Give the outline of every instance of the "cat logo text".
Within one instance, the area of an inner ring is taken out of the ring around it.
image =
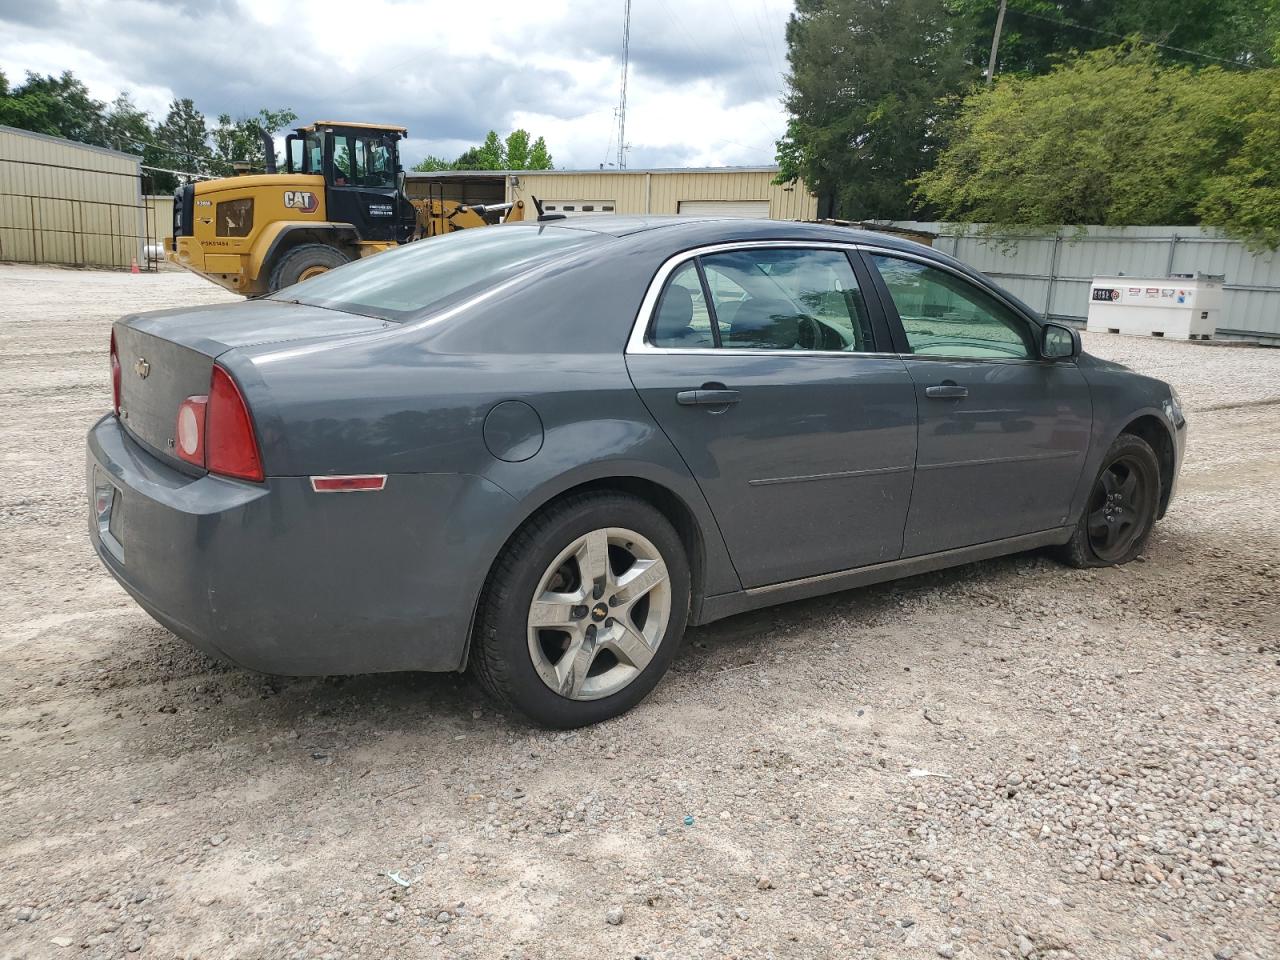
[[[284,194],[284,207],[294,209],[304,213],[314,213],[318,208],[318,198],[315,192],[287,190]]]

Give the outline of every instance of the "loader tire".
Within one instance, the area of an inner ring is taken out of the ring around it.
[[[271,272],[269,282],[269,293],[273,293],[349,262],[349,258],[336,248],[324,244],[314,243],[301,245],[289,251],[280,258]]]

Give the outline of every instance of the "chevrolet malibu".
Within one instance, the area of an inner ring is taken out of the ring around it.
[[[91,539],[105,566],[154,619],[206,652],[257,671],[297,675],[470,668],[493,696],[538,723],[566,728],[612,718],[640,702],[672,663],[687,626],[774,604],[1029,549],[1055,547],[1075,567],[1121,564],[1137,556],[1171,499],[1184,448],[1185,421],[1171,386],[1082,353],[1077,331],[1045,319],[965,265],[925,246],[843,228],[780,222],[603,217],[480,228],[408,245],[250,302],[133,315],[115,322],[110,343],[115,408],[89,431],[87,461]]]

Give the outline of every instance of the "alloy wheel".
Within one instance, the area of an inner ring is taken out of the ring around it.
[[[548,687],[568,699],[594,700],[619,692],[643,672],[664,639],[671,614],[672,589],[666,565],[658,549],[644,536],[626,528],[597,528],[573,541],[549,564],[533,594],[528,617],[528,648],[535,670]]]

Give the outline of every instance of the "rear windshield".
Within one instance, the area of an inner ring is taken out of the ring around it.
[[[553,227],[513,225],[471,228],[438,237],[416,241],[396,249],[359,260],[278,291],[270,298],[399,321],[408,320],[521,274],[538,265],[607,238],[592,232]]]

